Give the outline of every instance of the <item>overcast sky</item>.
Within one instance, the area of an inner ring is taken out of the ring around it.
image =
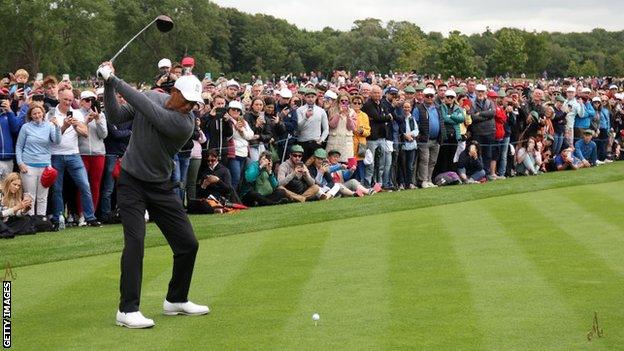
[[[493,31],[502,27],[514,27],[528,30],[570,32],[589,31],[594,28],[599,27],[608,30],[622,30],[624,26],[621,15],[624,9],[624,1],[590,1],[567,0],[544,1],[526,0],[514,2],[514,6],[503,0],[463,1],[459,0],[437,1],[405,0],[384,1],[380,0],[338,0],[282,0],[274,1],[242,0],[211,0],[221,6],[235,8],[243,12],[265,14],[284,19],[290,23],[309,30],[320,30],[326,26],[341,30],[350,30],[354,20],[370,17],[381,19],[385,23],[391,20],[399,21],[406,20],[417,24],[425,32],[435,31],[440,32],[446,36],[450,30],[459,30],[465,34],[482,33],[488,25]]]

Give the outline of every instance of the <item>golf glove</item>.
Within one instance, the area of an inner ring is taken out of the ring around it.
[[[98,76],[102,77],[105,81],[108,81],[111,76],[113,75],[113,71],[111,67],[108,65],[102,65],[98,68],[97,72]]]

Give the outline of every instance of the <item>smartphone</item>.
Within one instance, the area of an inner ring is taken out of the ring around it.
[[[211,72],[206,72],[204,78],[204,79],[208,80],[212,80],[212,76]]]
[[[9,100],[9,95],[4,94],[0,94],[0,101],[3,100]]]
[[[17,88],[18,89],[22,89],[22,91],[25,87],[25,83],[18,83],[16,84]]]
[[[66,114],[66,117],[69,118],[73,118],[73,111],[69,110],[68,110]]]
[[[70,81],[69,74],[63,74],[62,77],[62,81]]]
[[[32,97],[32,101],[43,102],[44,100],[44,95],[42,94],[34,94]]]
[[[43,81],[43,73],[37,73],[36,76],[35,81]]]

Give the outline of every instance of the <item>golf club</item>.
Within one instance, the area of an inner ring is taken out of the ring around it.
[[[167,32],[172,29],[174,24],[171,18],[165,15],[159,15],[142,29],[123,46],[109,61],[112,63],[126,48],[129,44],[153,24],[155,23],[159,31],[163,32]]]

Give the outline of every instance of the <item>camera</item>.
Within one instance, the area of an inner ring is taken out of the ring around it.
[[[97,99],[91,99],[91,108],[94,112],[99,113],[101,110],[101,104],[99,100]]]

